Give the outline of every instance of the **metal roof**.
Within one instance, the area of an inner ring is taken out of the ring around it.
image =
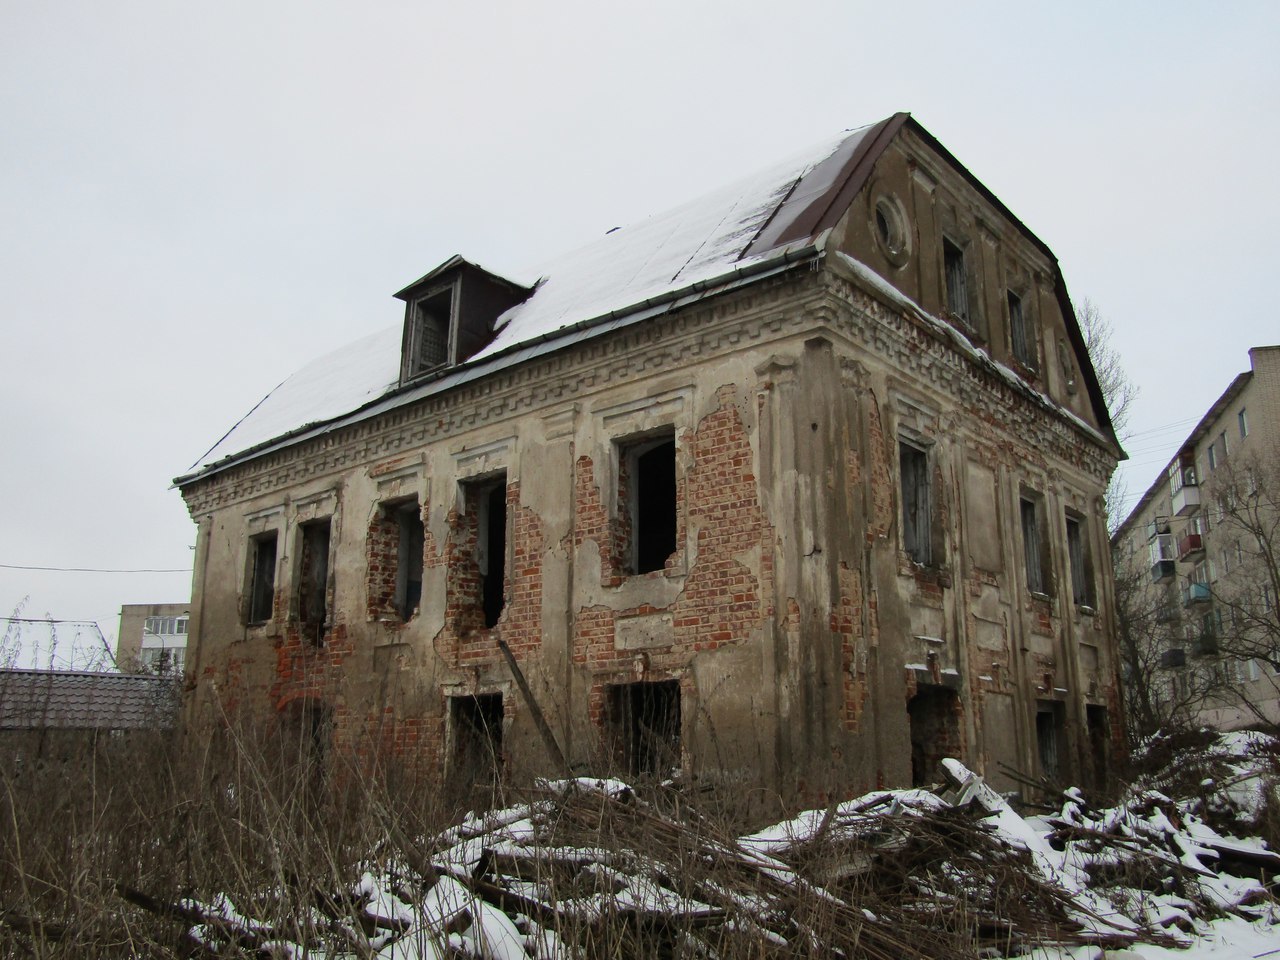
[[[175,724],[180,695],[176,679],[158,676],[47,670],[0,670],[0,729],[52,729],[119,730],[169,728]]]

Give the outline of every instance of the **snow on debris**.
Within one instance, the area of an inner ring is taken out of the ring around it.
[[[518,275],[542,278],[534,294],[499,318],[497,338],[471,360],[472,364],[570,326],[642,305],[646,301],[730,274],[763,258],[742,258],[748,247],[800,180],[845,143],[867,131],[868,127],[842,134],[731,185],[629,227],[613,230],[595,241]],[[273,390],[192,467],[193,472],[282,436],[341,417],[386,394],[398,384],[402,327],[396,324],[308,364]]]
[[[949,759],[942,764],[945,788],[884,790],[787,819],[737,839],[721,838],[676,790],[642,791],[616,780],[577,779],[542,783],[537,800],[467,819],[419,846],[433,852],[416,866],[365,865],[349,890],[332,901],[354,905],[356,917],[316,916],[302,937],[298,923],[277,929],[220,895],[206,904],[183,901],[191,938],[210,952],[255,945],[258,955],[503,960],[593,958],[610,935],[651,936],[614,955],[718,956],[748,946],[754,955],[901,958],[967,955],[1048,960],[1142,960],[1280,956],[1280,912],[1266,885],[1280,875],[1280,860],[1259,839],[1230,835],[1250,822],[1243,812],[1222,806],[1194,779],[1177,799],[1146,782],[1136,783],[1113,807],[1095,808],[1081,789],[1067,789],[1050,813],[1026,818],[964,765]],[[1199,764],[1274,781],[1275,740],[1223,737],[1195,755],[1175,754],[1169,769]]]

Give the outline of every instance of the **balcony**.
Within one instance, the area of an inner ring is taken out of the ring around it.
[[[1210,602],[1211,597],[1210,589],[1208,584],[1193,581],[1184,586],[1182,593],[1184,607]]]
[[[1198,533],[1188,533],[1179,540],[1179,561],[1184,562],[1196,561],[1202,558],[1205,552],[1202,536]]]
[[[1172,508],[1174,515],[1183,516],[1195,513],[1199,509],[1201,501],[1199,488],[1196,484],[1185,484],[1172,495]]]
[[[1160,666],[1167,669],[1182,667],[1186,665],[1186,650],[1180,647],[1163,650],[1160,657]]]
[[[1171,559],[1161,559],[1153,562],[1151,569],[1151,576],[1153,584],[1166,583],[1174,579],[1176,575],[1176,562]]]
[[[1166,535],[1171,532],[1170,525],[1170,519],[1166,516],[1157,516],[1153,521],[1147,524],[1145,528],[1148,541],[1154,540],[1161,535]]]
[[[1198,636],[1191,641],[1191,656],[1196,657],[1215,656],[1219,652],[1217,632],[1214,628],[1207,626],[1200,631]]]

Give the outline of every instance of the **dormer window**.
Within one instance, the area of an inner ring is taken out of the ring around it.
[[[412,378],[444,364],[454,362],[453,352],[451,348],[454,307],[458,285],[451,285],[442,289],[434,291],[410,303],[408,364],[407,377]]]
[[[522,286],[488,271],[456,255],[395,295],[407,303],[402,346],[401,382],[407,382],[465,361],[484,348],[492,340],[498,319],[504,312],[527,298],[532,292],[532,286]]]

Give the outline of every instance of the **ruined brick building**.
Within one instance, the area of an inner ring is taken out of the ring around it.
[[[433,764],[447,777],[548,770],[558,750],[572,768],[666,772],[730,782],[759,797],[810,798],[934,776],[938,758],[956,755],[1008,788],[1001,765],[1078,780],[1100,775],[1120,726],[1103,491],[1120,451],[1053,253],[916,121],[902,114],[851,132],[702,199],[608,235],[523,277],[508,277],[456,256],[402,290],[405,323],[310,365],[275,389],[178,483],[199,529],[188,661],[192,719],[208,723],[218,709],[253,709],[297,720],[341,750]]]

